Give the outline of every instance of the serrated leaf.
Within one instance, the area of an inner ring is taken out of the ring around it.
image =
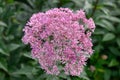
[[[107,41],[111,40],[115,38],[115,35],[112,33],[108,33],[104,35],[103,40],[103,41]]]

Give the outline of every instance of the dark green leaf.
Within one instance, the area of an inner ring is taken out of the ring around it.
[[[26,58],[31,58],[32,59],[31,53],[30,52],[28,53],[29,52],[24,52],[23,56],[28,57]]]
[[[111,40],[115,38],[115,35],[112,33],[108,33],[104,35],[103,40],[103,41],[107,41]]]
[[[33,79],[33,77],[32,72],[33,68],[29,66],[25,66],[23,67],[19,70],[16,71],[12,73],[13,76],[20,75],[24,75],[28,77],[29,79]]]
[[[119,64],[119,63],[116,59],[112,59],[109,64],[108,66],[111,67],[120,65]]]
[[[12,43],[8,46],[9,51],[13,51],[20,47],[20,45]]]
[[[7,68],[6,63],[2,62],[0,62],[0,69],[1,69],[7,72],[8,71]]]
[[[119,56],[120,56],[120,51],[115,47],[109,47],[109,49],[114,55]]]
[[[2,72],[0,72],[0,80],[5,80],[5,74]]]
[[[96,22],[96,25],[100,25],[99,26],[104,28],[110,31],[115,31],[115,29],[112,24],[112,23],[106,20],[101,20],[103,21]]]
[[[0,53],[4,55],[9,56],[9,54],[4,51],[4,50],[0,48]]]
[[[111,73],[110,70],[106,70],[104,74],[104,80],[110,80]]]
[[[114,7],[115,9],[116,5],[111,2],[104,2],[103,5],[106,6]]]
[[[116,41],[119,47],[120,47],[120,38],[117,38]]]
[[[120,19],[116,17],[110,16],[104,16],[106,15],[102,16],[104,15],[100,16],[100,18],[110,20],[111,21],[120,23]]]

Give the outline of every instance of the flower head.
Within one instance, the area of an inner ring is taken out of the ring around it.
[[[29,43],[32,49],[32,57],[38,59],[40,64],[43,69],[45,69],[48,74],[54,74],[58,75],[60,72],[60,71],[64,70],[66,74],[71,75],[78,76],[82,72],[87,59],[88,59],[93,52],[92,47],[93,46],[90,37],[95,28],[95,25],[92,19],[87,19],[85,16],[85,12],[82,10],[75,12],[67,8],[56,8],[49,10],[44,13],[40,12],[32,15],[32,16],[28,22],[23,30],[25,34],[24,35],[22,39],[22,41],[26,44],[28,44]],[[62,69],[59,69],[59,66],[62,65]]]

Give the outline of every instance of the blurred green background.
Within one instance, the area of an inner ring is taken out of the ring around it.
[[[0,80],[120,80],[120,28],[120,0],[0,0]],[[52,8],[56,8],[54,7],[65,7],[70,8],[74,10],[83,9],[85,10],[87,18],[93,17],[92,18],[94,19],[96,26],[95,32],[92,36],[93,41],[94,45],[93,49],[95,50],[93,55],[92,56],[87,62],[87,66],[85,66],[85,70],[81,75],[77,77],[73,76],[67,76],[62,73],[61,74],[57,76],[53,75],[49,75],[44,72],[40,67],[37,61],[32,59],[30,53],[30,47],[28,44],[27,46],[22,43],[21,39],[23,35],[23,34],[22,30],[25,24],[32,14],[41,11],[45,11]]]

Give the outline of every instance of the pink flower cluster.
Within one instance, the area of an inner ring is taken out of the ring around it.
[[[40,12],[32,15],[32,16],[28,22],[23,30],[25,34],[22,39],[22,41],[26,44],[28,44],[29,43],[32,49],[32,57],[38,59],[41,66],[48,74],[53,74],[57,75],[62,71],[63,71],[68,75],[79,76],[83,69],[86,64],[86,61],[90,56],[93,52],[92,47],[93,46],[90,37],[92,32],[94,31],[95,27],[94,21],[91,18],[89,19],[86,18],[85,13],[83,10],[79,10],[75,12],[67,8],[55,8],[50,10],[49,10],[44,13]]]

